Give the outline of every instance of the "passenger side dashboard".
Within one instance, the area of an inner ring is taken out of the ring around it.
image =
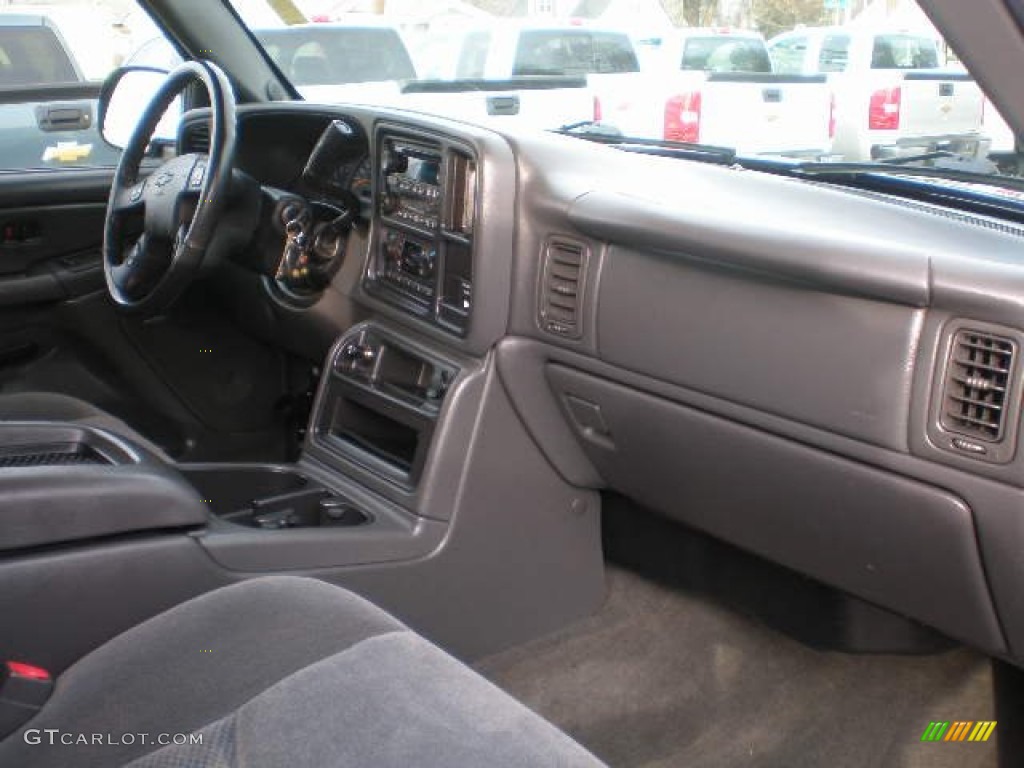
[[[550,460],[574,483],[595,483],[624,493],[669,516],[996,653],[1015,656],[1024,645],[1024,602],[1020,601],[1024,459],[1018,445],[1024,360],[1020,360],[1023,233],[1011,224],[759,173],[520,138],[515,147],[526,166],[516,284],[520,292],[511,319],[512,336],[499,347],[498,366],[523,419]],[[546,323],[552,242],[570,242],[583,259],[573,334]]]

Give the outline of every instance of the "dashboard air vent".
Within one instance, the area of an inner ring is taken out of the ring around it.
[[[208,121],[200,121],[190,124],[187,128],[183,144],[183,154],[208,154],[210,145],[210,127]]]
[[[581,243],[560,238],[551,240],[545,245],[542,290],[540,309],[542,327],[548,332],[570,338],[579,338],[582,330],[581,320],[585,271],[589,250]]]
[[[1010,405],[1008,394],[1014,369],[1016,346],[1012,341],[988,333],[962,328],[953,336],[943,396],[941,419],[942,426],[949,431],[994,444],[1003,439]]]

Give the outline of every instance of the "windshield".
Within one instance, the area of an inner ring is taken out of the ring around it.
[[[876,164],[892,173],[891,166],[943,168],[992,176],[1022,174],[1011,129],[914,0],[895,2],[792,3],[783,14],[770,3],[669,3],[633,0],[504,2],[500,0],[347,0],[229,0],[283,74],[305,99],[326,103],[354,103],[394,107],[523,130],[556,130],[569,126],[579,137],[623,137],[648,143],[670,141],[729,149],[735,157],[790,161]]]

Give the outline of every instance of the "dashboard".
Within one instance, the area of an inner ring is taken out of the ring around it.
[[[302,104],[240,107],[238,168],[261,182],[264,214],[252,244],[234,258],[259,274],[259,294],[231,291],[249,314],[268,294],[274,299],[264,329],[291,350],[316,331],[322,341],[306,358],[319,360],[334,340],[353,327],[416,347],[431,359],[486,371],[488,397],[508,397],[510,407],[494,406],[503,420],[521,422],[545,462],[574,488],[612,488],[663,514],[939,630],[990,653],[1024,659],[1024,530],[1019,523],[1024,457],[1017,440],[1024,426],[1016,382],[998,412],[1009,414],[1001,437],[955,436],[946,413],[958,396],[951,349],[968,356],[974,337],[1009,350],[1004,366],[1024,382],[1024,276],[1019,265],[1024,232],[1006,222],[896,197],[807,182],[756,171],[632,153],[563,136],[499,130],[396,110]],[[468,427],[478,416],[459,413],[460,398],[452,395],[433,414],[438,426],[420,466],[423,488],[452,482],[439,468],[467,466]],[[298,221],[316,238],[335,228],[341,247],[324,249],[321,279],[312,283],[277,277],[289,223]],[[402,380],[434,381],[415,365]]]

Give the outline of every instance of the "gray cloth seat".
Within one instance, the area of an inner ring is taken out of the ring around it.
[[[134,768],[304,768],[416,766],[594,767],[602,765],[568,737],[470,670],[362,598],[322,581],[276,575],[252,580],[202,595],[130,629],[77,662],[58,678],[54,693],[40,714],[0,744],[0,765],[24,768],[123,766]],[[67,746],[34,737],[56,728],[62,734],[113,735],[104,745]],[[180,733],[202,736],[202,744],[142,744],[137,734],[150,734],[149,741]],[[121,734],[136,734],[127,745]]]
[[[126,438],[165,459],[167,457],[161,448],[147,439],[120,419],[85,401],[63,394],[43,392],[22,392],[20,393],[0,394],[0,422],[23,421],[33,422],[46,421],[79,423],[85,425],[103,429]]]

